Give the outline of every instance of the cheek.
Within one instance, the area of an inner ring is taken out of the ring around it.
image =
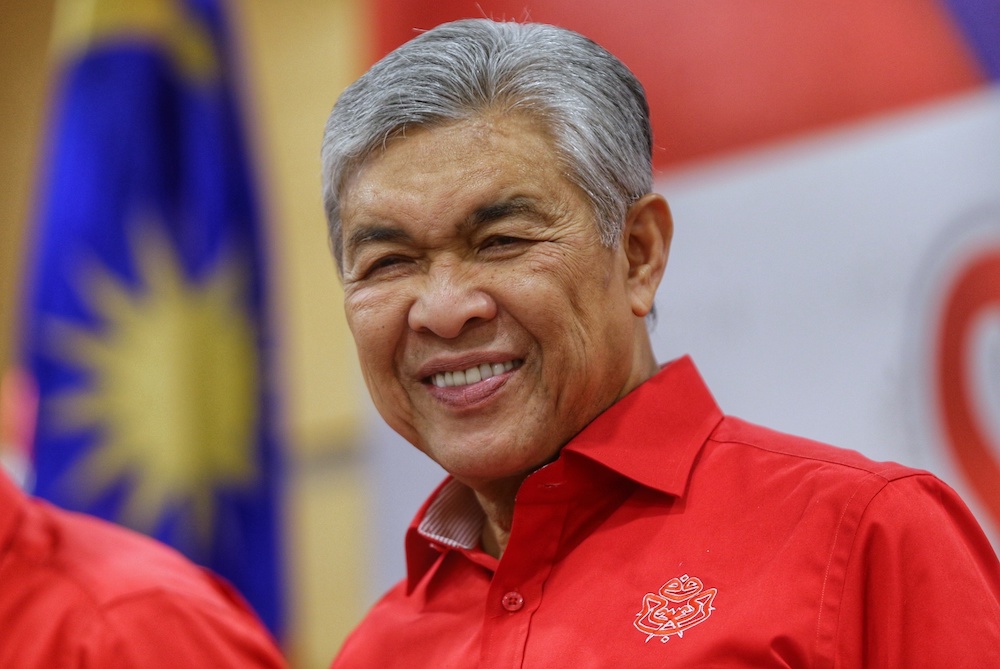
[[[397,291],[365,289],[345,296],[345,311],[349,327],[355,340],[361,371],[375,407],[386,422],[395,430],[409,440],[415,438],[409,427],[411,417],[408,403],[405,399],[405,392],[400,383],[395,362],[397,353],[406,334],[405,324],[406,304]]]
[[[362,290],[345,296],[345,313],[347,322],[353,336],[361,363],[366,375],[370,373],[369,368],[377,368],[382,365],[391,365],[393,358],[392,351],[404,333],[402,329],[405,325],[406,307],[398,292],[383,290]]]
[[[590,283],[594,282],[594,273],[599,272],[603,275],[603,270],[592,258],[565,244],[551,243],[540,247],[533,253],[514,281],[526,293],[535,292],[546,295],[546,299],[551,299],[554,294],[560,302],[570,301],[575,303],[579,294]]]
[[[617,313],[616,303],[622,301],[618,268],[605,251],[601,249],[592,253],[544,253],[534,257],[529,270],[524,277],[525,293],[536,293],[555,329],[562,330],[569,329],[582,338],[598,334],[591,321],[602,323]]]

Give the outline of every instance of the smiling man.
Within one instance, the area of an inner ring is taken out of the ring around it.
[[[641,85],[619,60],[585,37],[551,26],[472,20],[438,26],[391,53],[343,93],[330,116],[323,145],[325,198],[332,244],[345,286],[345,307],[369,391],[387,423],[451,474],[419,512],[407,536],[408,577],[380,601],[341,650],[334,667],[790,667],[988,667],[1000,641],[1000,568],[989,543],[956,495],[932,475],[760,428],[722,414],[688,358],[658,365],[645,327],[667,260],[673,225],[666,202],[653,192],[648,108]]]

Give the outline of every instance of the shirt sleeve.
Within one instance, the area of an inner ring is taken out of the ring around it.
[[[927,669],[943,667],[997,667],[1000,659],[1000,569],[996,554],[972,514],[953,490],[932,475],[918,474],[888,482],[871,500],[861,520],[847,570],[837,647],[837,667],[851,667]]]
[[[269,633],[239,598],[223,590],[219,600],[165,590],[136,594],[119,600],[108,606],[92,623],[77,648],[74,669],[180,669],[210,667],[214,669],[288,669],[285,661]]]

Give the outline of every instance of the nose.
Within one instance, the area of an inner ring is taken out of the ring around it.
[[[449,339],[459,336],[469,323],[495,318],[498,308],[492,296],[474,283],[471,277],[459,267],[436,267],[427,276],[427,280],[411,306],[408,316],[409,327],[416,332],[429,332],[443,338]]]

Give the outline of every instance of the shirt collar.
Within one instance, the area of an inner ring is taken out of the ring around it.
[[[407,592],[409,594],[441,553],[449,549],[474,550],[478,545],[485,519],[484,514],[471,488],[448,476],[428,498],[416,515],[406,534],[405,547],[408,575]]]
[[[560,459],[582,457],[647,487],[675,496],[683,496],[695,458],[723,415],[690,358],[686,356],[663,366],[660,371],[601,414],[562,449]],[[470,489],[449,477],[431,495],[417,514],[407,534],[406,543],[408,575],[408,592],[412,590],[442,552],[451,548],[469,551],[477,548],[484,521],[483,513]]]
[[[585,457],[640,484],[674,496],[683,496],[693,463],[702,446],[724,416],[690,358],[686,356],[663,366],[658,373],[636,388],[593,421],[563,448],[561,457],[571,454]]]
[[[443,483],[432,497],[416,530],[424,537],[440,544],[454,548],[473,549],[479,544],[485,518],[472,490],[456,480],[450,478]]]

